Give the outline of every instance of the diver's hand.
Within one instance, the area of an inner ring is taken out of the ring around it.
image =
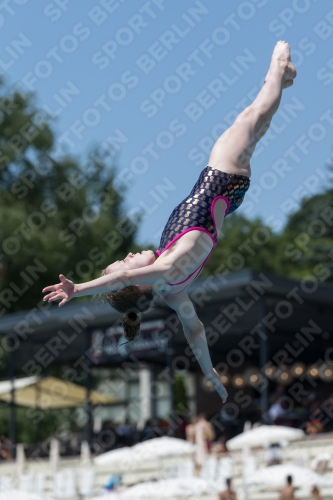
[[[44,296],[43,301],[47,301],[49,302],[61,299],[61,302],[57,305],[60,307],[71,300],[75,293],[75,286],[73,282],[67,279],[64,275],[60,274],[59,278],[61,282],[58,284],[46,287],[41,292],[51,292]]]

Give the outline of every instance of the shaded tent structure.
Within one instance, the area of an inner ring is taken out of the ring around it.
[[[277,369],[280,375],[273,381],[287,383],[291,372],[300,361],[303,367],[298,366],[305,377],[303,383],[305,390],[314,390],[304,384],[313,379],[317,385],[325,381],[327,389],[331,388],[333,379],[333,348],[329,349],[333,342],[333,287],[320,284],[314,276],[300,282],[248,269],[199,279],[188,288],[189,294],[205,327],[213,363],[224,375],[228,383],[229,401],[224,407],[232,410],[236,403],[244,421],[254,415],[265,423],[268,407],[268,393],[272,372]],[[218,395],[203,388],[202,373],[188,346],[180,324],[174,312],[163,303],[157,302],[154,308],[144,316],[140,337],[134,342],[118,348],[122,341],[121,315],[106,304],[100,304],[90,300],[84,301],[74,301],[60,309],[51,304],[41,302],[33,311],[3,316],[0,321],[0,341],[12,347],[8,352],[9,378],[14,381],[18,368],[29,376],[38,375],[51,365],[66,367],[74,382],[80,378],[84,382],[88,402],[91,391],[91,370],[100,367],[122,367],[127,363],[132,367],[143,365],[152,373],[150,378],[145,373],[140,388],[149,390],[149,385],[154,379],[157,369],[168,372],[170,407],[174,409],[174,370],[186,368],[196,377],[196,405],[198,413],[204,410],[207,414],[219,411],[221,407]],[[144,409],[153,417],[156,408],[146,392]],[[236,400],[241,390],[251,398],[251,404],[243,404],[241,399]],[[85,440],[89,441],[89,424]],[[129,404],[131,399],[124,399],[123,404]],[[282,374],[286,376],[286,380],[281,379]]]
[[[0,400],[10,403],[12,398],[12,391],[14,391],[15,403],[16,405],[42,409],[52,409],[76,407],[85,405],[87,400],[86,388],[82,386],[51,376],[44,377],[40,376],[33,376],[29,377],[19,378],[12,381],[4,381],[0,382]],[[116,398],[110,397],[95,391],[91,391],[89,396],[91,404],[98,405],[112,404],[118,401]]]
[[[11,412],[10,424],[12,448],[12,456],[15,456],[16,433],[15,424],[15,406],[21,406],[44,410],[67,408],[73,408],[83,406],[88,407],[88,417],[91,412],[91,406],[102,405],[108,405],[116,403],[117,399],[93,390],[87,392],[85,387],[51,376],[29,376],[0,382],[0,401],[9,403]]]

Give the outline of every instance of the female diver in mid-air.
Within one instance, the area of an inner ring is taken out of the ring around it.
[[[124,336],[131,341],[140,333],[140,319],[137,313],[149,310],[154,294],[158,294],[178,315],[183,327],[185,335],[206,377],[213,385],[225,403],[227,396],[227,392],[211,362],[204,329],[187,294],[186,289],[199,275],[216,244],[220,233],[225,215],[232,213],[239,207],[250,184],[250,159],[257,143],[267,130],[271,120],[279,105],[283,89],[291,86],[296,75],[296,71],[291,61],[289,44],[279,40],[274,49],[270,66],[265,83],[253,103],[239,114],[232,126],[219,137],[212,150],[208,165],[201,173],[197,182],[191,192],[173,211],[164,229],[156,259],[152,250],[134,254],[130,252],[124,260],[111,263],[99,278],[82,284],[74,284],[63,275],[59,276],[61,283],[44,288],[43,292],[49,292],[44,297],[45,301],[61,300],[58,306],[62,306],[74,297],[104,293],[112,307],[126,314],[123,318]]]

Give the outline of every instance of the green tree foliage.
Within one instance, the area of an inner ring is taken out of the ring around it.
[[[188,400],[186,388],[183,377],[180,375],[176,375],[174,378],[174,387],[175,409],[175,413],[179,415],[182,415],[188,411]]]
[[[213,253],[207,263],[204,269],[203,275],[210,275],[218,272],[222,273],[227,272],[238,271],[244,268],[251,268],[260,271],[265,271],[280,274],[279,264],[276,258],[276,247],[280,236],[274,234],[270,228],[264,225],[260,219],[248,220],[245,216],[235,213],[225,218],[223,226],[223,236],[219,241]]]
[[[242,215],[235,213],[226,218],[223,225],[223,236],[219,241],[202,274],[207,276],[218,273],[227,273],[247,268],[263,272],[268,272],[298,280],[307,277],[313,277],[320,282],[333,283],[333,190],[328,188],[325,192],[303,200],[299,209],[290,216],[284,229],[280,234],[275,233],[259,219],[249,220]]]
[[[295,278],[301,278],[305,276],[316,276],[320,281],[333,282],[333,189],[328,188],[324,193],[313,196],[303,200],[299,209],[290,216],[287,224],[283,232],[283,238],[287,243],[285,247],[286,267],[288,264],[288,273]]]
[[[113,261],[123,257],[133,247],[137,221],[131,223],[125,219],[122,209],[123,195],[114,189],[115,167],[115,157],[113,153],[95,149],[82,161],[60,151],[50,123],[44,113],[35,106],[33,96],[23,96],[17,93],[11,93],[0,81],[0,285],[2,292],[0,298],[0,314],[35,308],[42,298],[41,290],[44,286],[58,282],[58,276],[61,272],[74,281],[80,282],[99,276],[102,269]]]
[[[22,407],[16,407],[15,411],[16,423],[16,439],[17,443],[33,444],[43,442],[47,440],[53,435],[57,437],[62,437],[71,433],[73,429],[77,427],[74,421],[68,418],[71,412],[64,410],[44,410]],[[10,433],[9,430],[9,404],[0,402],[0,426],[2,430],[2,436],[9,438]]]

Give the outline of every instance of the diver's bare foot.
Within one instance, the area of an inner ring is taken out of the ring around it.
[[[284,41],[280,41],[276,43],[272,56],[271,66],[266,77],[266,81],[268,79],[273,68],[276,68],[277,63],[279,67],[283,72],[283,89],[287,88],[293,85],[293,81],[297,74],[297,72],[294,66],[291,61],[290,52],[290,47],[288,43]]]
[[[284,83],[282,88],[287,88],[293,84],[293,79],[296,77],[297,73],[295,68],[291,61],[290,51],[290,47],[288,43],[284,41],[279,41],[276,45],[273,52],[272,57],[272,63],[277,61],[284,72],[283,77]]]

